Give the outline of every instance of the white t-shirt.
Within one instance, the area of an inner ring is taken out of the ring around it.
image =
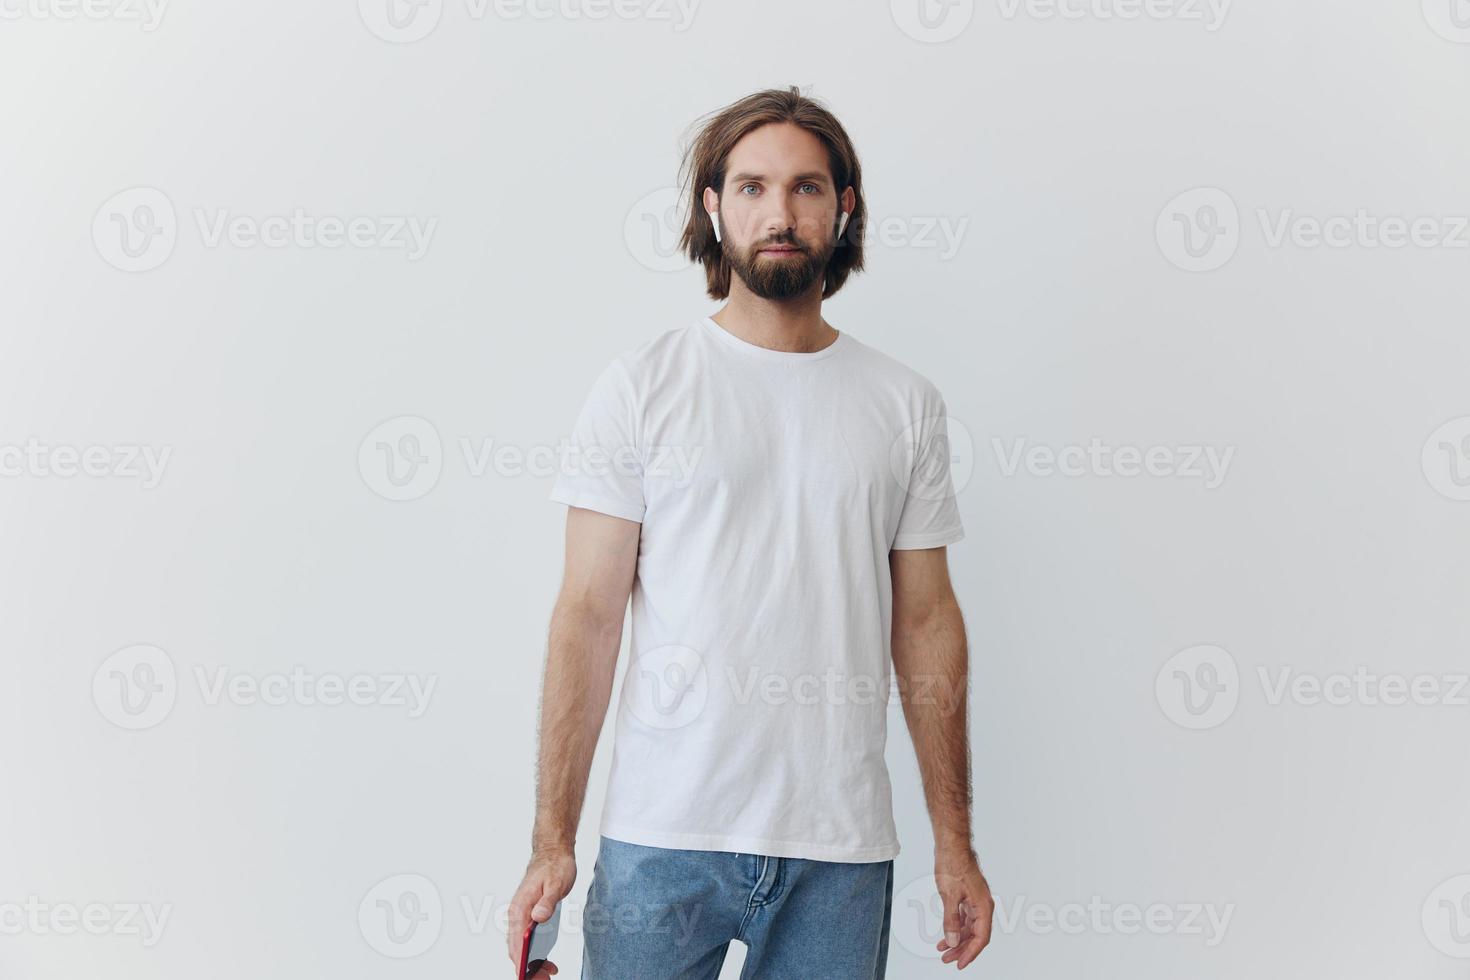
[[[884,861],[899,854],[884,754],[892,684],[890,550],[946,546],[964,536],[952,485],[944,400],[926,378],[847,334],[815,353],[780,352],[747,343],[707,317],[646,342],[614,359],[598,377],[575,425],[550,499],[642,523],[632,609],[630,660],[618,702],[611,774],[600,830],[607,837],[639,844],[851,862]]]

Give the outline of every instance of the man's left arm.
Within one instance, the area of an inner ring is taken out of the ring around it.
[[[935,839],[935,878],[944,906],[944,938],[937,945],[943,961],[964,969],[989,943],[994,902],[971,842],[971,782],[968,731],[968,651],[962,615],[950,582],[946,547],[891,550],[890,564],[893,587],[892,655],[906,722],[914,744]]]

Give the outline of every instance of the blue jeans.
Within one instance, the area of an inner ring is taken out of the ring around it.
[[[662,848],[629,843],[602,836],[585,909],[582,980],[716,980],[733,938],[749,946],[740,980],[882,980],[886,972],[895,862],[848,863],[719,851]]]

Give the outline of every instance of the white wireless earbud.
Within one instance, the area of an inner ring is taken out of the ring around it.
[[[716,211],[709,211],[708,214],[711,220],[713,230],[717,243],[721,242],[721,237],[718,219]]]
[[[841,216],[838,227],[837,234],[837,238],[841,239],[844,230],[848,220],[850,213],[844,211]]]

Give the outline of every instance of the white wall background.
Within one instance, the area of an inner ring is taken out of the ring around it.
[[[872,214],[869,265],[824,310],[831,322],[932,377],[954,413],[967,540],[950,550],[974,656],[973,732],[977,847],[1000,904],[995,942],[968,973],[1005,978],[1466,978],[1470,970],[1470,843],[1466,773],[1470,432],[1467,337],[1470,12],[1460,0],[1391,3],[1017,0],[868,4],[631,0],[623,8],[446,0],[315,3],[82,0],[0,0],[0,464],[0,834],[0,976],[26,979],[506,976],[500,917],[527,859],[535,711],[546,624],[558,579],[564,507],[545,500],[551,481],[477,452],[555,446],[598,370],[617,352],[716,308],[673,250],[671,197],[681,133],[697,116],[764,86],[795,84],[830,102],[860,146]],[[910,746],[895,708],[890,752],[902,839],[890,977],[936,977],[929,835]],[[396,676],[434,683],[427,705],[262,703],[245,687],[298,669],[387,697]],[[609,747],[597,757],[558,959],[575,978]],[[419,481],[395,489],[374,443],[421,435]],[[379,902],[411,895],[428,915],[415,933],[389,933]],[[1157,447],[1155,475],[1117,476],[1112,452]],[[313,230],[271,247],[247,237],[299,212]],[[1083,463],[1073,476],[1049,470],[1036,447]],[[333,227],[356,219],[357,242],[328,247]],[[168,917],[160,932],[129,907]]]

